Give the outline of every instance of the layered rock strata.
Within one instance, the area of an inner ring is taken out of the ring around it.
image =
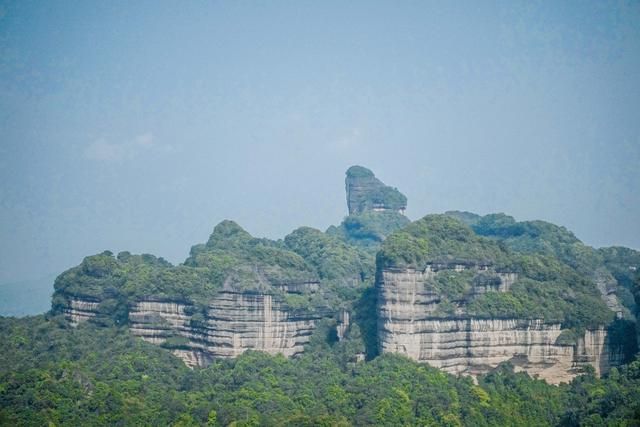
[[[424,362],[454,374],[477,374],[484,373],[502,362],[509,361],[518,369],[540,377],[552,383],[567,382],[580,372],[584,365],[592,365],[598,374],[606,372],[612,366],[620,363],[622,355],[610,347],[606,329],[587,330],[574,344],[562,344],[559,338],[563,331],[560,324],[546,324],[542,320],[514,319],[477,319],[465,315],[445,317],[437,314],[440,296],[429,287],[428,280],[435,272],[431,266],[421,272],[411,269],[388,269],[381,272],[378,281],[378,337],[381,352],[401,353],[419,362]],[[484,287],[482,292],[505,290],[516,278],[511,274],[504,273],[500,278],[501,284],[491,287]]]
[[[247,350],[258,350],[273,354],[282,353],[286,358],[302,353],[304,345],[308,343],[316,324],[326,313],[290,310],[281,300],[279,296],[261,293],[220,291],[209,303],[206,307],[197,307],[187,302],[150,299],[136,302],[129,309],[129,327],[132,334],[140,337],[146,341],[168,348],[189,366],[206,366],[214,357],[235,357]],[[81,299],[70,299],[68,307],[64,311],[66,318],[74,325],[97,316],[100,302]]]
[[[73,297],[69,299],[68,306],[62,311],[65,317],[73,326],[77,326],[81,322],[96,317],[98,313],[99,301],[85,298]]]

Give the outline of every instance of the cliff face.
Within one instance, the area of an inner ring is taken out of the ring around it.
[[[607,332],[604,328],[588,330],[573,344],[562,344],[559,338],[563,331],[560,324],[546,324],[542,320],[512,319],[479,319],[465,315],[463,306],[457,308],[457,316],[439,316],[440,296],[427,285],[427,279],[436,273],[431,266],[422,271],[411,269],[385,269],[379,275],[377,286],[378,290],[378,338],[381,352],[401,353],[419,362],[424,362],[454,374],[476,374],[483,373],[505,361],[510,361],[516,368],[541,377],[552,383],[566,382],[579,373],[581,367],[587,364],[592,365],[598,374],[605,372],[612,366],[621,363],[621,353],[610,347]],[[504,292],[515,279],[514,274],[503,273],[492,287],[481,286],[479,292]],[[464,266],[453,267],[461,270]]]
[[[71,297],[66,308],[62,310],[65,317],[73,326],[77,326],[81,322],[97,316],[100,302],[96,300],[83,298]]]
[[[129,309],[129,326],[131,333],[147,341],[169,349],[189,366],[205,366],[215,357],[235,357],[249,349],[262,351],[272,354],[281,353],[289,358],[302,352],[304,345],[308,342],[317,322],[322,316],[318,313],[290,310],[276,295],[222,291],[205,307],[196,307],[186,302],[149,299],[136,302]],[[69,308],[64,311],[68,320],[75,325],[96,316],[99,302],[70,298]]]
[[[160,258],[145,254],[136,256],[124,251],[115,256],[109,251],[86,257],[81,264],[64,272],[56,279],[52,308],[53,313],[63,313],[73,326],[90,319],[101,325],[128,325],[132,334],[171,351],[191,366],[204,366],[216,357],[234,357],[250,349],[293,356],[302,352],[320,318],[332,315],[325,302],[326,295],[315,268],[281,242],[254,238],[233,221],[226,220],[217,225],[206,244],[195,245],[184,264],[174,266]]]
[[[301,353],[321,316],[308,313],[296,314],[287,309],[273,295],[221,292],[197,318],[193,306],[159,301],[140,301],[130,311],[130,328],[133,334],[155,344],[163,344],[170,348],[190,366],[204,366],[214,357],[235,357],[249,349],[262,351],[272,354],[281,353],[288,357]],[[170,342],[171,336],[185,338],[176,345]]]
[[[217,357],[236,357],[248,349],[289,356],[300,354],[320,319],[335,314],[337,339],[360,340],[360,326],[352,328],[349,310],[357,304],[358,286],[375,276],[377,295],[377,328],[380,351],[400,353],[455,374],[480,374],[508,360],[517,368],[554,382],[568,381],[588,364],[599,374],[620,363],[631,348],[620,348],[620,323],[588,329],[586,325],[609,325],[616,312],[624,320],[624,309],[616,297],[617,279],[637,262],[635,255],[615,248],[601,255],[614,267],[598,268],[588,277],[575,266],[596,266],[597,257],[565,261],[556,254],[590,254],[568,230],[542,222],[518,223],[502,214],[481,217],[472,214],[430,215],[412,223],[401,214],[406,206],[406,196],[379,181],[370,170],[356,165],[347,171],[346,184],[349,217],[326,233],[301,226],[282,241],[254,238],[233,221],[226,220],[217,225],[206,243],[193,246],[185,263],[177,267],[150,255],[113,254],[107,251],[84,259],[82,263],[59,276],[55,283],[54,312],[62,312],[73,325],[97,316],[108,324],[128,324],[133,334],[171,351],[191,366],[204,366]],[[572,324],[575,329],[563,329],[561,322]]]
[[[366,211],[394,211],[403,213],[406,208],[407,200],[405,196],[396,189],[388,186],[381,182],[370,170],[360,166],[353,166],[347,170],[345,182],[349,215],[359,214]]]

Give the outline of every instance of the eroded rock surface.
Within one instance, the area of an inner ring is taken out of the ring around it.
[[[73,326],[77,326],[81,322],[95,317],[98,313],[99,301],[85,298],[74,297],[69,299],[69,304],[63,311],[65,317]]]
[[[297,313],[287,308],[273,295],[253,293],[220,292],[202,311],[190,305],[159,301],[140,301],[131,310],[129,315],[131,332],[150,342],[168,347],[187,364],[191,366],[204,366],[216,357],[235,357],[247,350],[258,350],[273,354],[281,353],[289,358],[302,352],[321,316],[307,312]]]
[[[280,295],[221,291],[204,307],[197,307],[188,302],[151,299],[135,302],[129,309],[128,320],[131,333],[149,342],[169,349],[189,366],[206,366],[215,357],[235,357],[248,350],[257,350],[289,357],[301,354],[320,318],[329,314],[302,310],[293,310],[284,303]],[[74,298],[69,300],[69,307],[63,311],[66,317],[75,327],[81,322],[97,317],[100,302]]]
[[[424,362],[453,374],[483,374],[503,361],[511,361],[517,369],[526,371],[532,375],[537,375],[551,383],[568,382],[587,364],[592,365],[598,374],[608,371],[610,366],[620,364],[622,355],[610,346],[607,331],[603,328],[588,330],[574,343],[562,343],[559,338],[563,331],[560,324],[548,324],[540,319],[480,319],[466,315],[464,307],[460,307],[457,315],[447,316],[439,313],[440,295],[429,286],[429,279],[435,275],[437,269],[429,265],[425,270],[405,269],[386,269],[380,273],[378,283],[378,337],[381,352],[390,352],[403,354],[419,362]],[[482,286],[481,292],[506,292],[517,276],[513,273],[501,273],[491,286]],[[453,266],[453,271],[474,268],[482,271],[485,267],[460,266]]]

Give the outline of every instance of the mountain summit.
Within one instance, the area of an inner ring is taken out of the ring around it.
[[[407,198],[397,189],[386,185],[377,178],[371,170],[361,166],[352,166],[347,171],[345,180],[349,215],[362,213],[368,211],[395,211],[404,214],[407,203]]]

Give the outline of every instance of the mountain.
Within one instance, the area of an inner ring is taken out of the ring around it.
[[[347,169],[345,183],[348,209],[349,215],[358,214],[367,211],[375,211],[380,212],[389,211],[398,212],[403,214],[407,205],[407,198],[399,191],[395,188],[386,185],[377,178],[371,170],[361,166],[353,166]]]
[[[476,233],[473,228],[454,215],[429,215],[388,236],[378,254],[378,331],[381,352],[397,352],[453,373],[482,373],[507,359],[518,368],[554,383],[571,380],[588,363],[600,374],[620,364],[635,352],[633,318],[628,311],[624,314],[615,294],[616,286],[603,290],[591,272],[599,271],[616,282],[603,264],[595,264],[582,270],[573,257],[563,259],[557,252],[567,253],[579,245],[577,253],[590,250],[564,229],[536,224],[549,232],[538,234],[538,243],[545,237],[556,242],[556,251],[546,249],[553,245],[524,245],[526,249],[500,238],[489,238]]]
[[[632,360],[637,352],[636,316],[639,285],[640,253],[626,247],[590,248],[564,227],[540,221],[519,222],[505,214],[478,215],[464,211],[429,215],[412,222],[403,214],[408,200],[396,189],[385,185],[369,170],[358,165],[348,169],[345,180],[349,216],[325,232],[302,226],[280,240],[256,238],[230,219],[216,225],[205,243],[194,245],[184,262],[176,266],[155,255],[105,252],[90,256],[55,279],[51,310],[44,316],[1,320],[0,424],[55,424],[272,425],[407,425],[578,425],[595,415],[613,420],[632,419],[636,406],[627,403],[640,396],[640,365]],[[598,395],[587,404],[585,390]]]

